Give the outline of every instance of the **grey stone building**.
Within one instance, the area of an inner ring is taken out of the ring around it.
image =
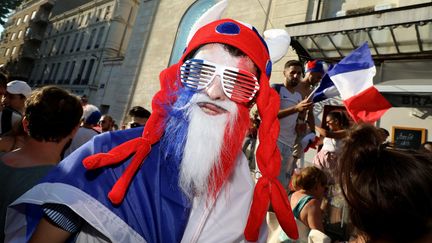
[[[25,1],[12,13],[4,27],[5,28],[1,35],[0,44],[0,67],[4,68],[9,74],[12,79],[19,79],[28,80],[35,61],[39,56],[39,49],[44,36],[45,30],[48,24],[49,19],[49,15],[54,4],[55,0],[31,0],[29,1]]]

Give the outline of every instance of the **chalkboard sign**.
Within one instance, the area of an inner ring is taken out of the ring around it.
[[[393,126],[392,129],[392,141],[394,145],[396,148],[407,149],[419,149],[422,143],[424,143],[426,138],[426,129],[422,128],[418,128],[404,127]]]

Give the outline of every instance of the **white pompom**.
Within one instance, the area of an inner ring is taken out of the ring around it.
[[[263,35],[269,49],[270,57],[273,64],[280,60],[283,56],[285,56],[289,48],[291,39],[289,35],[285,30],[281,29],[271,29],[264,31]]]

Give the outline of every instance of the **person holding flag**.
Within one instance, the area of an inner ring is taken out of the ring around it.
[[[297,168],[302,166],[298,163],[298,159],[303,158],[305,146],[303,148],[302,141],[306,135],[311,133],[315,133],[315,117],[313,113],[313,107],[298,113],[296,128],[296,133],[297,135],[293,149],[293,162]],[[311,60],[306,62],[305,69],[305,76],[299,83],[296,87],[296,91],[301,94],[303,99],[308,98],[315,86],[319,83],[323,76],[325,72],[324,66],[324,62],[320,60]]]
[[[294,160],[292,155],[293,149],[297,135],[296,131],[297,119],[299,113],[308,109],[312,106],[312,102],[302,98],[302,95],[296,91],[296,87],[300,83],[302,75],[302,63],[296,60],[290,60],[285,63],[284,72],[285,79],[283,84],[273,84],[272,88],[278,92],[280,100],[280,106],[278,114],[278,118],[280,123],[280,130],[277,143],[282,157],[282,164],[278,178],[284,187],[287,188],[292,174],[295,168]]]
[[[361,122],[372,123],[376,122],[387,110],[391,108],[391,104],[385,99],[373,85],[373,78],[376,73],[376,68],[366,41],[359,47],[344,58],[325,74],[319,86],[313,93],[313,101],[314,103],[340,95],[350,117],[357,123]]]

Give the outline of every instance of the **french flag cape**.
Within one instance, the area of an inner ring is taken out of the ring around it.
[[[41,203],[55,203],[67,205],[89,223],[93,227],[114,242],[180,242],[187,224],[191,206],[177,185],[178,179],[178,172],[176,166],[168,165],[174,161],[165,161],[161,155],[158,143],[153,146],[149,155],[132,182],[121,206],[113,206],[106,195],[130,162],[128,161],[112,167],[87,171],[82,164],[82,160],[92,154],[102,152],[108,152],[112,147],[142,135],[142,127],[109,133],[103,133],[84,145],[67,157],[37,185],[14,202],[8,211],[7,217],[6,242],[13,238],[13,242],[27,242],[42,214]]]
[[[361,121],[369,123],[372,123],[378,120],[391,106],[389,102],[385,99],[373,85],[373,78],[376,72],[375,66],[366,41],[364,44],[355,50],[343,59],[332,69],[328,71],[328,75],[340,94],[347,111],[356,123]]]

